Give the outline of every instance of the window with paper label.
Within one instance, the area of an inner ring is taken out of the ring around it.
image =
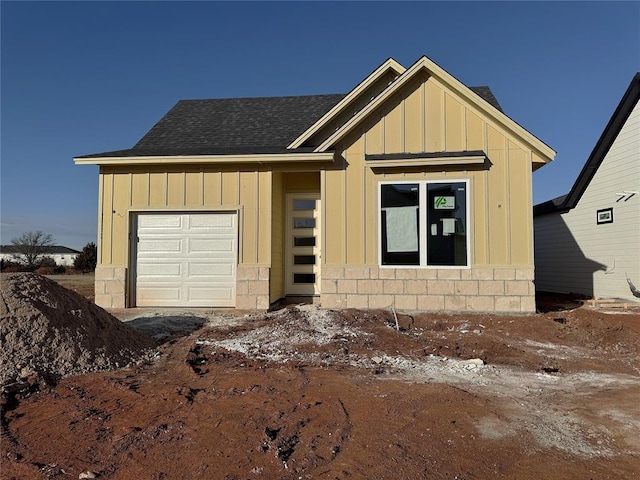
[[[468,190],[468,181],[444,182],[425,182],[407,183],[380,183],[380,265],[432,266],[468,266]]]

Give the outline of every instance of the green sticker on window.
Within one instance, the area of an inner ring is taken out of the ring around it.
[[[434,209],[438,210],[451,209],[455,209],[455,196],[434,196]]]

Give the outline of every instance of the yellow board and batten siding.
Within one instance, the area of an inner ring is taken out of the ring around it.
[[[472,228],[471,265],[476,266],[508,266],[529,267],[533,265],[532,230],[532,201],[531,182],[533,154],[502,128],[489,120],[487,116],[462,100],[436,79],[424,76],[401,90],[365,122],[361,130],[346,137],[339,151],[348,168],[323,171],[323,207],[325,214],[325,233],[323,263],[330,265],[376,265],[378,261],[378,185],[379,181],[436,180],[469,180],[471,193],[470,206]],[[372,170],[364,159],[365,154],[475,151],[482,150],[487,154],[490,168],[467,168],[463,166],[415,167],[401,171],[392,168]]]
[[[271,241],[271,263],[269,283],[270,283],[270,296],[269,301],[273,302],[285,296],[284,285],[284,264],[285,260],[284,243],[284,237],[285,225],[284,212],[285,208],[284,201],[285,197],[284,176],[283,172],[274,172],[272,178],[272,191],[271,206],[272,218]]]
[[[164,166],[133,167],[120,167],[102,166],[100,172],[100,202],[102,215],[100,219],[99,245],[100,265],[124,266],[129,264],[130,213],[138,211],[239,211],[241,245],[239,255],[241,264],[254,265],[269,265],[271,261],[271,243],[272,173],[268,171],[225,171],[215,168],[185,167],[167,172]]]

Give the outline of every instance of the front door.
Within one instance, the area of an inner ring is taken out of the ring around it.
[[[285,253],[286,257],[286,294],[293,296],[311,296],[320,294],[320,197],[319,193],[307,193],[303,194],[287,194],[287,211],[286,224],[287,224]]]

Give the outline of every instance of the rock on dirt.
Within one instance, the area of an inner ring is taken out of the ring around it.
[[[67,375],[123,367],[137,360],[155,344],[153,339],[124,324],[99,307],[77,294],[44,277],[30,273],[2,273],[0,285],[0,393],[10,384],[26,380],[30,383],[43,380],[51,383]]]

